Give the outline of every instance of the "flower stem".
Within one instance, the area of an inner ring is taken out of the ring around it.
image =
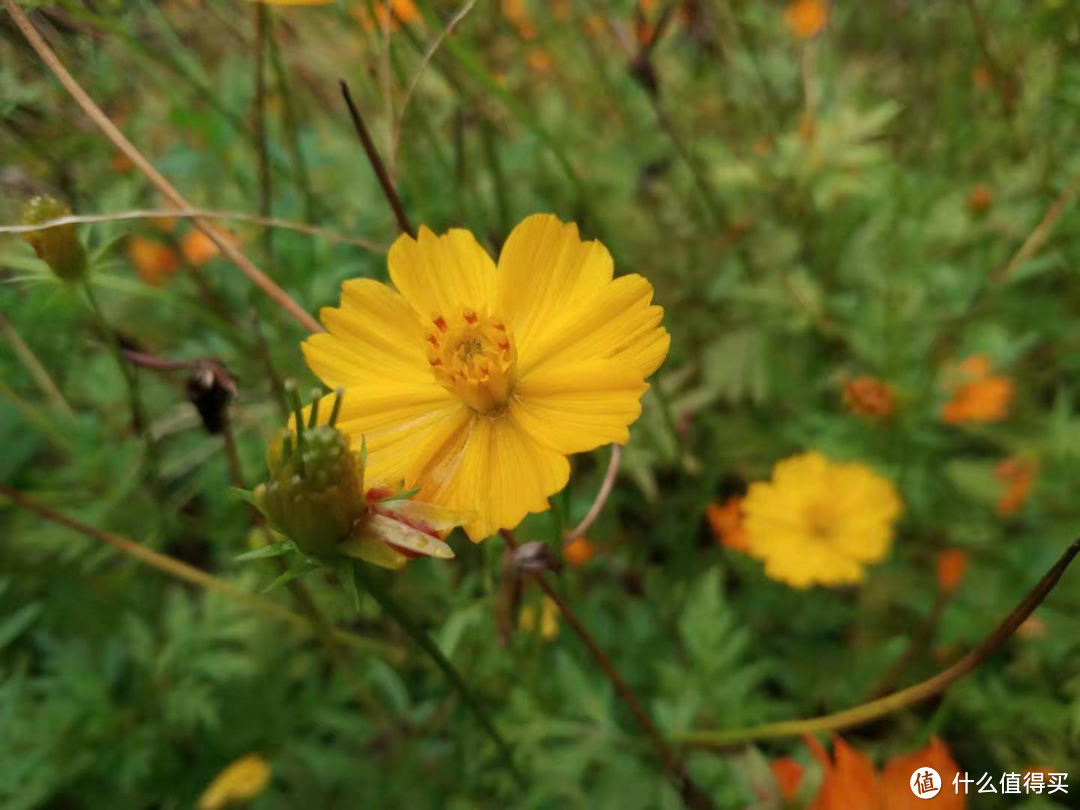
[[[540,572],[533,572],[532,575],[541,588],[557,607],[563,617],[585,645],[602,671],[630,710],[639,725],[649,738],[685,805],[695,810],[712,807],[711,801],[690,777],[680,759],[676,756],[635,694],[624,680],[614,664],[579,620],[568,604],[546,578]],[[516,542],[511,531],[503,528],[500,532],[511,549],[516,548]]]
[[[1062,556],[1024,599],[979,646],[951,667],[920,683],[895,693],[850,709],[817,718],[776,722],[740,729],[693,731],[675,737],[673,742],[689,747],[724,750],[764,740],[835,731],[864,724],[913,705],[942,692],[973,670],[1001,647],[1052,591],[1071,562],[1080,551],[1080,539],[1076,539],[1065,551]]]
[[[496,745],[502,760],[520,788],[526,788],[525,778],[515,765],[511,750],[459,672],[422,628],[417,625],[403,608],[362,565],[355,565],[354,569],[358,580],[386,612],[424,652],[428,654],[476,717]]]
[[[127,388],[133,427],[146,443],[147,457],[151,478],[157,479],[157,448],[150,433],[141,394],[138,374],[125,357],[118,336],[107,320],[90,283],[86,281],[83,286],[89,306],[97,327],[121,371]]]

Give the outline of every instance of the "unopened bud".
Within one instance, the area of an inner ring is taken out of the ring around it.
[[[87,258],[85,249],[79,239],[73,224],[63,224],[25,233],[23,238],[32,246],[36,253],[61,280],[68,282],[76,282],[84,279],[87,269]],[[36,225],[71,215],[71,208],[49,196],[43,195],[34,198],[24,206],[22,218],[25,225]]]

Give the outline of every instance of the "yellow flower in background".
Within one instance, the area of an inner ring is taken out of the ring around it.
[[[387,259],[394,288],[367,278],[344,282],[340,308],[324,308],[320,315],[329,332],[307,338],[302,347],[308,365],[325,384],[347,390],[337,427],[348,434],[365,437],[371,454],[367,472],[371,483],[421,488],[416,499],[475,515],[464,527],[477,543],[501,528],[514,528],[528,513],[549,509],[548,497],[565,487],[569,473],[568,455],[628,440],[628,426],[639,417],[646,379],[666,359],[670,338],[661,324],[663,309],[652,304],[653,287],[639,274],[613,278],[613,258],[599,241],[582,242],[575,227],[549,215],[533,215],[513,229],[496,264],[469,231],[455,229],[440,237],[421,227],[418,240],[404,235],[393,244]]]
[[[558,637],[560,628],[559,624],[560,610],[553,600],[545,596],[540,604],[539,608],[533,605],[522,606],[519,616],[519,630],[528,633],[538,633],[543,640],[550,641]]]
[[[271,774],[269,766],[263,758],[257,754],[249,754],[231,763],[213,780],[200,797],[197,804],[197,810],[220,810],[231,803],[250,800],[260,794],[269,784]]]
[[[864,576],[864,566],[884,559],[892,543],[894,522],[902,512],[902,502],[892,483],[866,466],[858,463],[835,463],[814,451],[783,460],[775,466],[771,481],[754,483],[742,503],[749,555],[765,561],[765,574],[799,589],[815,585],[840,585],[861,582]]]

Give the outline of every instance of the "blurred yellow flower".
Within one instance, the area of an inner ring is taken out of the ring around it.
[[[795,36],[801,39],[808,39],[816,35],[825,27],[828,17],[828,8],[825,0],[794,0],[786,7],[784,15],[786,24]]]
[[[257,754],[249,754],[231,763],[213,780],[200,797],[197,804],[197,810],[218,810],[227,807],[230,803],[249,800],[260,794],[269,784],[271,774],[269,766],[263,758]]]
[[[836,463],[815,452],[809,452],[778,462],[771,481],[754,483],[742,503],[749,555],[765,561],[765,574],[799,589],[816,584],[833,586],[861,582],[864,577],[864,566],[881,560],[887,553],[893,540],[893,524],[902,512],[902,502],[892,483],[866,466],[858,463]]]
[[[347,390],[337,427],[346,433],[365,437],[371,454],[367,473],[373,485],[420,487],[416,499],[474,515],[464,528],[476,543],[502,528],[514,528],[528,513],[548,510],[548,497],[565,487],[569,473],[568,455],[628,440],[628,426],[639,417],[646,379],[666,359],[670,338],[660,323],[664,310],[652,304],[653,287],[639,274],[613,278],[613,259],[600,242],[581,242],[577,228],[549,215],[533,215],[513,229],[496,264],[468,231],[455,229],[440,237],[421,227],[418,240],[402,235],[389,250],[388,265],[394,288],[367,278],[344,282],[341,307],[322,309],[321,318],[330,331],[307,338],[302,347],[308,365],[325,384]]]
[[[559,608],[550,598],[545,596],[538,609],[535,605],[527,605],[522,608],[519,615],[519,630],[523,632],[537,632],[544,640],[552,640],[559,635]]]

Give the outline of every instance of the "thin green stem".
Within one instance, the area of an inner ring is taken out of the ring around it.
[[[151,478],[157,479],[158,456],[156,445],[151,435],[142,400],[139,378],[136,371],[124,357],[119,338],[108,322],[88,280],[83,286],[90,311],[98,329],[106,343],[125,380],[131,413],[132,423],[136,431],[143,439],[146,445],[147,457]]]
[[[354,567],[357,578],[382,608],[433,661],[477,718],[498,749],[500,757],[520,788],[526,788],[525,778],[515,765],[511,749],[469,687],[460,673],[421,627],[414,622],[403,608],[361,564]]]

